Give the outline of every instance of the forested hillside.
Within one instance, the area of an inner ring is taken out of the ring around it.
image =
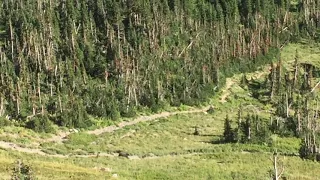
[[[240,71],[250,71],[263,64],[269,63],[272,56],[277,56],[281,47],[301,36],[317,37],[316,29],[319,25],[319,0],[301,0],[294,2],[286,0],[117,0],[3,0],[0,9],[0,116],[10,116],[31,128],[35,128],[41,131],[49,124],[54,123],[61,126],[76,127],[84,127],[91,126],[87,116],[104,117],[116,119],[122,116],[133,116],[138,109],[144,106],[156,111],[166,104],[175,105],[185,104],[194,105],[204,101],[223,85],[225,77]]]

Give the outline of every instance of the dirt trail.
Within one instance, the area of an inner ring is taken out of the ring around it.
[[[97,154],[78,155],[68,154],[70,155],[56,154],[49,154],[44,152],[40,149],[34,149],[22,147],[16,144],[8,142],[2,141],[0,141],[0,148],[3,149],[16,151],[31,154],[37,154],[37,155],[50,157],[63,158],[75,157],[84,158],[89,158],[108,157],[120,157],[119,154],[120,153],[106,153],[100,152]],[[141,157],[134,155],[129,156],[125,157],[131,160],[146,159],[152,159],[170,156],[176,156],[178,155],[173,155],[155,156],[156,155],[148,156]],[[188,153],[184,154],[180,154],[183,155],[192,155],[201,154],[199,153]]]
[[[98,156],[94,154],[84,155],[71,155],[53,154],[49,154],[44,152],[40,149],[34,149],[22,147],[16,144],[8,142],[2,141],[0,141],[0,148],[5,149],[9,149],[14,151],[25,152],[23,153],[35,154],[43,156],[54,157],[60,158],[77,157],[88,158],[92,157],[96,157]],[[117,154],[99,153],[99,157],[116,157],[119,155]]]
[[[60,158],[68,158],[72,157],[85,158],[94,158],[105,157],[118,158],[123,156],[119,156],[119,153],[108,153],[100,152],[96,154],[78,155],[70,154],[66,155],[58,154],[49,154],[44,152],[40,149],[33,149],[21,147],[13,143],[8,142],[0,141],[0,148],[8,150],[11,150],[30,154],[34,154],[42,156]],[[156,159],[165,157],[190,156],[206,154],[208,154],[209,153],[201,152],[186,152],[188,153],[176,154],[170,154],[158,156],[159,155],[148,155],[140,157],[141,156],[133,155],[125,156],[122,158],[126,158],[130,160],[152,159]],[[253,152],[245,151],[241,151],[241,153],[243,153],[248,154]],[[289,154],[289,156],[299,156],[296,154]],[[285,156],[288,156],[288,154],[283,153],[279,153]],[[267,153],[269,152],[265,152],[263,153]]]
[[[157,119],[171,116],[179,114],[187,114],[194,113],[205,112],[211,107],[209,106],[201,109],[190,110],[186,111],[168,112],[163,112],[161,113],[148,116],[143,116],[139,117],[132,121],[126,122],[122,122],[117,125],[119,126],[112,125],[114,126],[110,126],[103,128],[90,131],[86,132],[89,134],[93,134],[98,135],[109,132],[109,133],[115,131],[119,129],[121,129],[126,126],[129,126],[137,124],[137,123],[149,121]]]
[[[86,131],[86,133],[90,134],[99,135],[104,133],[108,133],[121,129],[126,126],[129,126],[137,124],[141,122],[151,121],[157,119],[171,116],[179,114],[189,114],[194,113],[205,112],[211,107],[209,106],[208,106],[201,109],[196,109],[184,111],[168,112],[162,112],[162,113],[145,116],[141,116],[131,121],[126,122],[122,122],[117,125],[113,125],[102,128],[89,131]],[[41,142],[55,142],[60,143],[64,141],[72,132],[61,132],[52,137],[44,140]]]
[[[226,100],[226,99],[230,94],[229,90],[231,89],[233,84],[235,84],[235,83],[231,78],[227,78],[226,81],[226,85],[224,89],[222,90],[222,94],[220,98],[219,102],[224,103],[228,102]]]
[[[73,133],[70,132],[62,132],[58,133],[59,134],[53,136],[53,137],[46,139],[43,140],[43,142],[55,142],[59,143],[63,142],[66,138],[67,137],[71,134]]]
[[[235,78],[227,78],[226,80],[226,84],[224,89],[222,90],[222,94],[219,101],[221,103],[225,103],[228,101],[226,100],[230,94],[230,90],[232,87],[236,82],[237,81],[233,79]],[[270,66],[265,66],[263,70],[254,72],[252,73],[251,78],[254,77],[255,79],[259,79],[260,78],[264,75],[267,74],[269,67]]]
[[[4,149],[8,149],[21,152],[32,154],[44,155],[48,155],[49,154],[47,154],[40,149],[37,149],[25,148],[13,143],[2,141],[0,141],[0,148]],[[59,157],[61,158],[65,156],[63,155],[49,155],[50,156],[55,157]]]
[[[182,114],[186,114],[204,112],[210,108],[210,106],[204,108],[185,111],[169,112],[163,112],[161,113],[148,116],[142,116],[137,118],[132,121],[126,122],[122,122],[117,126],[114,125],[103,128],[85,132],[91,134],[99,135],[103,133],[112,132],[120,129],[126,126],[129,126],[134,125],[138,123],[143,122],[154,120],[160,118],[168,117],[173,115]],[[22,147],[14,143],[7,142],[3,141],[0,141],[0,148],[4,149],[8,149],[21,152],[40,155],[53,157],[64,158],[70,157],[70,155],[57,155],[49,154],[44,152],[40,149],[38,148],[34,148]],[[65,140],[68,135],[73,134],[70,132],[61,132],[59,134],[47,139],[45,139],[41,142],[53,142],[57,143],[62,142]],[[72,157],[80,157],[84,158],[95,157],[98,155],[72,155]],[[99,156],[104,157],[114,157],[119,155],[110,154],[106,153],[100,153]],[[39,143],[38,146],[40,145]]]

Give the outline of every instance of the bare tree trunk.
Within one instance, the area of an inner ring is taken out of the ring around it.
[[[17,110],[17,114],[20,114],[20,87],[19,82],[17,82],[17,86],[16,99]]]
[[[295,65],[294,69],[295,67],[294,75],[293,88],[295,88],[297,82],[298,70],[298,51],[296,50],[295,64],[294,67]]]
[[[270,98],[272,102],[274,96],[275,90],[275,85],[276,75],[275,77],[276,74],[274,65],[272,62],[271,67],[271,89]]]
[[[40,83],[40,75],[38,72],[38,76],[37,79],[38,83],[36,84],[38,84],[37,91],[38,91],[39,103],[42,104],[41,94]]]
[[[59,102],[60,112],[61,114],[63,110],[62,105],[60,94],[58,98]]]
[[[298,132],[301,132],[301,121],[300,110],[298,107],[297,113],[298,127]]]
[[[3,116],[4,114],[4,109],[5,111],[4,106],[4,99],[1,95],[0,100],[0,116]]]
[[[280,166],[280,168],[281,168],[279,172],[278,168],[279,170],[278,163],[278,157],[277,153],[274,153],[273,158],[273,165],[274,171],[273,180],[280,180],[281,176],[283,175],[284,169],[284,165]]]
[[[10,40],[11,44],[10,42],[11,46],[11,57],[13,61],[14,58],[14,47],[13,42],[14,38],[13,35],[13,31],[12,22],[10,18],[9,22],[10,34]]]
[[[274,160],[273,158],[274,166],[274,178],[272,179],[277,180],[278,180],[278,173],[277,160],[277,155],[275,155],[273,156]]]
[[[286,116],[288,119],[289,115],[289,103],[288,96],[288,92],[286,92]]]

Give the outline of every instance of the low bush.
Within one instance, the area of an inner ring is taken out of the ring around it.
[[[20,160],[17,160],[15,163],[15,165],[13,169],[13,174],[12,172],[11,180],[34,180],[35,178],[33,174],[32,170],[30,166],[25,164]]]
[[[56,130],[53,127],[53,123],[51,122],[47,116],[39,115],[37,115],[33,117],[28,121],[27,122],[25,126],[27,126],[25,127],[31,129],[37,132],[53,133]]]

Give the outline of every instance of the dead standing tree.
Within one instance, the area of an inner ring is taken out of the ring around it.
[[[273,155],[273,157],[270,157],[270,158],[273,163],[273,172],[271,178],[272,176],[272,180],[280,180],[282,175],[283,175],[285,169],[283,161],[279,161],[278,157],[278,153],[276,151]]]

